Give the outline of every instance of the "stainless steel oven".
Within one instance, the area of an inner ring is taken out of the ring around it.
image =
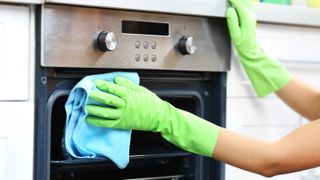
[[[130,163],[125,169],[119,170],[109,159],[73,159],[64,151],[63,138],[65,119],[64,105],[71,89],[80,79],[87,75],[116,71],[133,71],[139,73],[142,84],[175,106],[193,113],[221,126],[225,126],[226,80],[226,72],[230,67],[230,43],[226,27],[225,19],[217,18],[132,11],[116,10],[101,8],[71,6],[52,4],[46,4],[38,9],[37,38],[39,43],[36,82],[37,113],[36,130],[36,155],[35,180],[56,179],[66,180],[73,179],[191,179],[202,180],[211,179],[224,180],[224,168],[223,164],[209,158],[205,158],[182,150],[167,142],[157,133],[133,131],[130,149]]]

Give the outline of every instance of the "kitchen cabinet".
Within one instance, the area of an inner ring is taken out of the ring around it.
[[[255,3],[256,17],[259,22],[270,23],[284,24],[304,26],[310,26],[319,27],[320,25],[320,18],[319,9],[300,6],[288,5],[283,5],[267,3]]]
[[[232,120],[233,124],[227,124],[231,127],[234,125],[240,125],[246,128],[253,127],[261,128],[274,127],[292,127],[294,128],[298,126],[300,116],[284,104],[280,99],[276,98],[266,98],[262,99],[248,98],[242,97],[244,98],[228,98],[227,105],[227,111],[228,109],[227,118]],[[265,136],[268,138],[268,135]]]
[[[34,107],[34,102],[0,102],[0,116],[1,114],[0,123],[0,180],[17,180],[21,179],[26,180],[33,180],[33,156],[34,122]]]
[[[9,100],[17,101],[26,100],[30,99],[28,95],[29,84],[29,50],[29,30],[30,26],[29,15],[29,8],[21,6],[15,6],[1,5],[0,8],[0,80],[1,84],[0,93],[0,101]]]
[[[257,29],[258,40],[261,45],[266,53],[276,58],[282,62],[286,66],[304,66],[309,64],[318,65],[320,64],[320,55],[319,51],[320,43],[320,28],[318,27],[292,26],[286,25],[273,24],[259,23]],[[309,17],[310,20],[314,17]]]
[[[34,51],[34,15],[33,8],[28,6],[12,5],[0,5],[0,82],[1,86],[0,91],[0,180],[13,180],[18,179],[33,180],[34,130],[34,68],[35,64]]]

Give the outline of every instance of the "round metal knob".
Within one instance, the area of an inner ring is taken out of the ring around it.
[[[98,35],[97,41],[98,49],[104,52],[108,51],[112,51],[116,49],[118,41],[117,40],[116,36],[113,32],[109,32],[103,31]]]
[[[196,50],[196,47],[195,40],[191,37],[184,36],[180,39],[179,44],[179,49],[181,53],[185,55],[188,54],[194,54]]]

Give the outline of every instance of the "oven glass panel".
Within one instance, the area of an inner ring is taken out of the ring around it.
[[[165,140],[159,133],[146,132],[142,131],[133,131],[131,141],[130,151],[130,155],[141,155],[152,154],[175,153],[183,152],[183,151]],[[51,118],[51,160],[61,160],[66,159],[67,155],[63,147],[63,142],[62,144],[66,116],[65,112],[64,105],[67,100],[68,96],[64,95],[57,98],[53,104]],[[162,99],[169,102],[178,108],[186,110],[192,113],[196,113],[197,106],[196,100],[192,98],[172,97],[162,97]]]
[[[158,133],[138,131],[132,131],[130,150],[130,162],[126,168],[122,170],[115,167],[115,165],[108,160],[104,159],[70,159],[63,146],[63,138],[66,114],[64,109],[64,105],[68,97],[67,95],[63,95],[56,98],[52,105],[51,120],[51,175],[50,180],[67,180],[75,179],[79,180],[86,179],[98,180],[104,177],[108,179],[124,179],[128,178],[133,179],[144,177],[148,177],[151,179],[188,179],[193,176],[192,171],[194,160],[194,156],[190,153],[183,151],[167,141]],[[177,107],[191,112],[196,113],[198,103],[194,98],[188,97],[162,97],[162,99],[167,101]]]

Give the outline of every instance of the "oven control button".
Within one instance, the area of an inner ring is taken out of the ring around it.
[[[143,59],[145,62],[148,61],[148,57],[149,58],[147,54],[144,54],[143,57]]]
[[[155,62],[157,58],[155,54],[154,53],[151,57],[151,61],[154,62]]]
[[[146,50],[149,46],[149,43],[145,41],[143,44],[143,46]]]
[[[152,42],[151,44],[151,48],[154,49],[156,49],[157,46],[156,42]]]
[[[135,59],[137,62],[140,61],[140,56],[141,55],[137,54],[135,55]]]
[[[138,50],[140,48],[141,44],[141,42],[140,41],[136,41],[135,44],[135,46]]]
[[[179,51],[183,54],[185,55],[190,54],[194,54],[196,50],[196,46],[195,41],[192,37],[183,36],[179,41]]]
[[[98,47],[101,51],[105,52],[108,51],[112,51],[116,49],[118,42],[116,36],[113,32],[109,32],[103,31],[98,35],[97,44],[98,42]]]

